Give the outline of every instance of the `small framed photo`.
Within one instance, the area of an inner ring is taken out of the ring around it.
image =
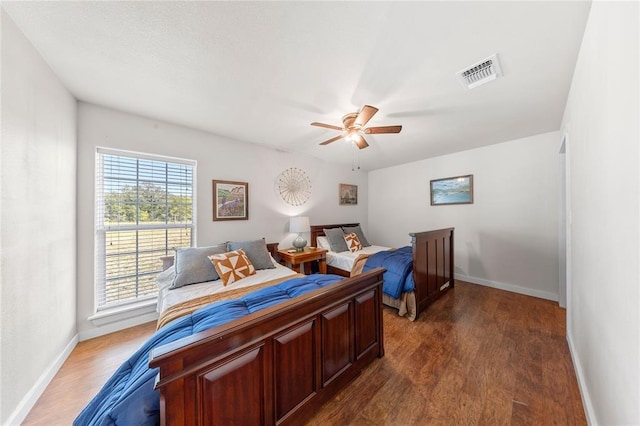
[[[213,221],[234,220],[248,220],[248,183],[244,182],[240,182],[219,180],[213,180]]]
[[[339,205],[357,205],[358,201],[358,189],[357,185],[345,184],[339,183]]]
[[[473,204],[473,175],[460,176],[434,180],[430,180],[430,191],[431,205],[435,206],[440,205],[465,204]]]

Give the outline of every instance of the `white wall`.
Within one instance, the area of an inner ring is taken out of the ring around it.
[[[570,168],[572,275],[568,297],[568,338],[590,423],[606,425],[640,424],[640,328],[639,219],[640,215],[639,156],[639,88],[639,7],[637,2],[593,2],[563,119],[563,129],[568,129],[569,139],[568,152]]]
[[[369,173],[369,224],[371,240],[383,245],[396,246],[407,245],[410,241],[408,233],[455,226],[455,275],[459,279],[554,300],[558,299],[558,153],[561,142],[559,132],[553,132],[518,140],[374,171]],[[430,180],[468,174],[474,174],[474,203],[470,205],[430,206]]]
[[[47,383],[56,367],[73,345],[76,332],[76,285],[75,281],[76,231],[75,205],[76,201],[76,102],[6,13],[1,10],[2,54],[2,140],[0,144],[0,205],[0,258],[1,364],[0,371],[1,383],[0,424],[18,424]]]
[[[94,313],[94,270],[93,265],[94,235],[94,155],[97,146],[107,147],[197,160],[197,244],[201,246],[230,240],[253,239],[263,237],[269,242],[281,242],[281,246],[288,246],[293,237],[288,234],[288,216],[308,215],[312,224],[323,224],[341,222],[362,222],[366,230],[367,216],[367,178],[365,173],[351,171],[350,167],[333,165],[311,157],[281,152],[195,130],[80,102],[78,116],[78,252],[78,299],[77,320],[81,339],[93,336],[122,327],[124,323],[97,328],[87,318]],[[216,222],[212,220],[212,179],[249,182],[249,220]],[[292,207],[285,203],[276,191],[275,182],[278,174],[291,166],[303,169],[310,178],[312,187],[311,197],[304,206]],[[338,186],[340,182],[358,185],[359,201],[357,206],[338,206]],[[149,317],[140,317],[136,320],[142,320]]]

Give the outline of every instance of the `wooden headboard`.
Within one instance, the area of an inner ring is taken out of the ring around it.
[[[345,224],[341,224],[321,225],[313,225],[310,227],[311,231],[311,239],[310,246],[317,247],[317,237],[321,236],[325,236],[324,229],[338,228],[345,227],[354,227],[359,225],[359,223],[349,223]]]

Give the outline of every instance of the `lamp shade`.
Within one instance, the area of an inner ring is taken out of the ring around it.
[[[290,217],[290,225],[289,229],[291,233],[295,233],[308,232],[310,231],[310,223],[308,217],[301,216],[299,217]]]

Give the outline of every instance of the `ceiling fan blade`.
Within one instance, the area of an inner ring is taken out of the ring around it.
[[[326,145],[341,139],[345,137],[345,135],[343,134],[341,135],[340,135],[325,141],[319,144],[322,145]],[[341,128],[340,130],[342,130]]]
[[[394,126],[388,126],[372,127],[364,129],[363,132],[366,134],[372,134],[393,133],[398,133],[402,130],[402,126],[401,125],[398,125]]]
[[[374,107],[369,105],[365,105],[360,112],[355,120],[354,124],[355,126],[364,127],[369,120],[378,112],[378,109]]]
[[[335,130],[342,131],[343,129],[344,128],[332,125],[317,122],[316,122],[309,123],[313,126],[316,126],[330,129]]]
[[[358,135],[358,137],[354,142],[356,146],[360,149],[362,149],[368,147],[369,145],[365,139],[360,135]]]

